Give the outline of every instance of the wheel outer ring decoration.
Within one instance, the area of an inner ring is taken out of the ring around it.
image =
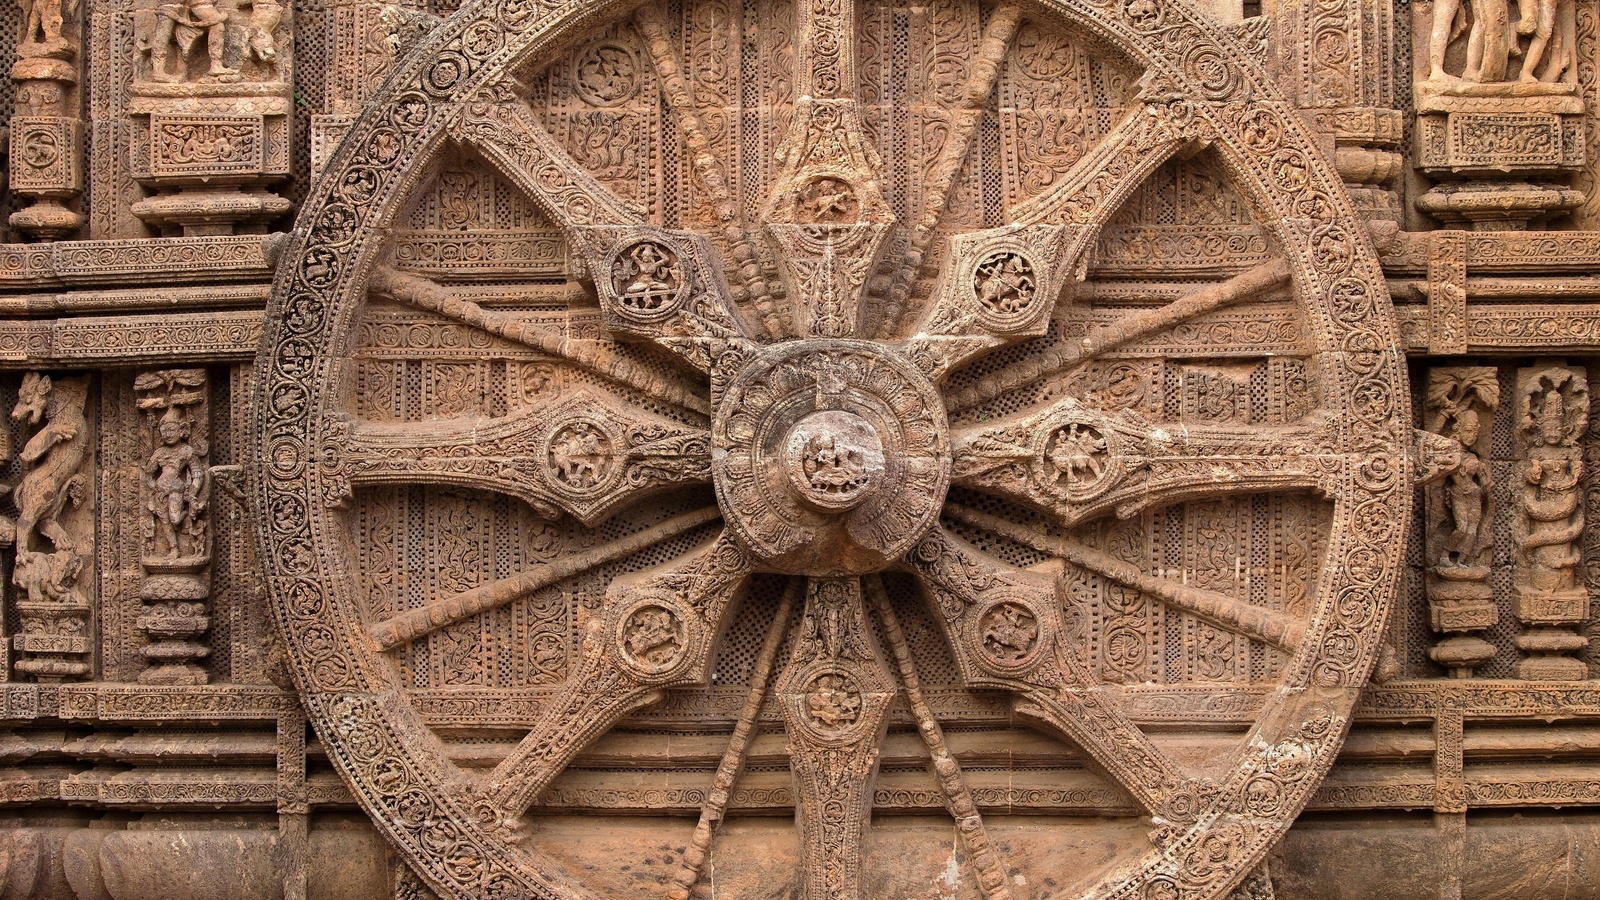
[[[255,435],[246,452],[267,590],[310,719],[357,800],[430,885],[444,897],[587,897],[535,852],[515,846],[475,805],[452,791],[459,778],[432,750],[433,739],[386,667],[372,656],[349,576],[337,564],[340,523],[321,501],[326,473],[315,466],[287,466],[296,443],[307,460],[337,404],[337,385],[377,242],[440,143],[447,120],[481,91],[507,79],[518,65],[577,29],[622,12],[625,4],[589,0],[476,0],[468,3],[404,59],[352,128],[303,205],[293,239],[281,257],[256,366]],[[1243,879],[1288,827],[1331,765],[1376,652],[1377,629],[1353,627],[1335,601],[1351,586],[1344,560],[1359,554],[1377,607],[1364,620],[1384,620],[1401,564],[1397,541],[1375,546],[1346,525],[1359,504],[1374,503],[1392,524],[1403,522],[1410,510],[1409,403],[1391,308],[1376,257],[1335,174],[1294,112],[1236,41],[1180,0],[1038,0],[1039,6],[1112,45],[1172,84],[1213,132],[1215,149],[1288,255],[1316,347],[1319,381],[1328,399],[1362,391],[1364,422],[1341,431],[1341,448],[1355,463],[1383,456],[1400,477],[1379,490],[1342,475],[1333,487],[1335,524],[1303,647],[1285,664],[1282,687],[1267,703],[1235,768],[1192,824],[1168,823],[1160,847],[1091,889],[1091,897],[1143,898],[1170,886],[1193,898],[1221,897]],[[1337,271],[1327,271],[1325,254],[1311,252],[1308,210],[1336,221],[1349,241],[1349,257]],[[1252,816],[1249,789],[1266,772],[1283,791],[1272,820]],[[354,212],[355,241],[324,233],[325,209],[343,203]],[[504,42],[486,57],[464,51],[485,24],[504,33]],[[309,341],[311,353],[294,372],[280,368],[279,350],[290,341]],[[1332,286],[1342,278],[1365,286],[1367,296],[1336,311]],[[1205,50],[1209,76],[1204,86],[1185,82],[1183,57]],[[1260,153],[1263,110],[1283,129],[1277,153]],[[1164,47],[1164,33],[1179,29],[1193,42],[1174,51]],[[1273,771],[1275,758],[1307,759],[1286,778]],[[262,465],[267,446],[279,465]],[[1328,646],[1345,648],[1333,659],[1322,652]]]

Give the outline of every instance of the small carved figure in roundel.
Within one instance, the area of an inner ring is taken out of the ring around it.
[[[1055,429],[1045,442],[1045,455],[1050,469],[1054,474],[1054,483],[1073,493],[1091,489],[1103,479],[1109,466],[1111,453],[1108,438],[1092,424],[1080,422],[1070,422]]]
[[[623,102],[636,95],[640,82],[640,68],[638,60],[631,49],[614,41],[601,41],[590,45],[578,55],[574,69],[574,92],[587,103],[596,106],[612,106]]]
[[[846,729],[858,721],[862,708],[862,696],[853,679],[847,674],[840,672],[824,672],[814,678],[808,687],[805,699],[805,712],[814,727],[827,731]]]
[[[805,222],[821,224],[835,224],[855,222],[859,206],[854,188],[842,179],[834,177],[821,177],[806,183],[800,192],[797,205],[797,218]]]
[[[1040,625],[1032,610],[1019,602],[1004,601],[995,604],[983,613],[979,625],[984,652],[993,662],[1004,667],[1013,667],[1027,663],[1032,657],[1040,642]]]
[[[975,296],[984,314],[999,322],[1013,322],[1026,317],[1033,311],[1038,287],[1035,269],[1026,257],[1013,251],[1002,251],[989,254],[978,265],[974,273],[973,288]]]
[[[684,621],[677,611],[663,604],[648,602],[634,609],[623,622],[620,636],[624,656],[636,667],[651,674],[671,670],[682,658],[688,643],[687,629]]]
[[[664,317],[675,309],[685,292],[678,255],[670,248],[660,242],[647,240],[637,242],[625,247],[615,255],[612,267],[613,288],[620,304],[625,311],[635,317],[648,320]]]
[[[786,443],[786,466],[789,478],[803,501],[820,508],[836,510],[854,507],[862,501],[885,470],[885,460],[882,442],[873,426],[862,416],[844,410],[823,410],[807,416],[792,427]]]
[[[559,427],[551,436],[547,454],[551,475],[560,486],[572,491],[587,492],[603,486],[609,479],[615,466],[615,448],[610,436],[596,423],[585,420],[576,420]]]

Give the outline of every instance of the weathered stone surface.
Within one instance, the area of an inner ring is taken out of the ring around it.
[[[1582,897],[1600,894],[1593,854],[1600,746],[1600,455],[1590,382],[1600,373],[1597,9],[1574,2],[1072,0],[544,2],[27,1],[9,12],[6,230],[0,240],[0,647],[0,898],[377,897],[1103,898]]]

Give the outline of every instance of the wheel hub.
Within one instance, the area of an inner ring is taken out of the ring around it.
[[[861,574],[886,569],[935,523],[949,483],[950,455],[946,414],[934,386],[906,360],[881,344],[847,340],[804,340],[784,343],[762,351],[739,372],[716,411],[713,427],[713,476],[725,518],[764,565],[778,572],[824,576]]]

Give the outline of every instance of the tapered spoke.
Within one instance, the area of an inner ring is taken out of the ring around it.
[[[380,267],[372,275],[368,285],[373,294],[418,309],[438,314],[538,350],[637,391],[653,399],[708,415],[711,408],[710,400],[682,383],[662,377],[658,372],[595,342],[574,339],[564,333],[539,326],[509,313],[487,309],[431,280]]]
[[[1306,623],[1294,617],[1255,605],[1223,593],[1185,584],[1177,579],[1149,575],[1130,563],[1070,540],[1041,534],[1008,520],[956,504],[948,504],[944,512],[950,518],[1050,554],[1110,581],[1136,590],[1217,626],[1289,653],[1298,650],[1306,632]]]
[[[959,765],[945,740],[943,731],[923,695],[909,644],[885,592],[880,577],[865,580],[866,591],[890,647],[907,701],[929,753],[933,774],[946,798],[947,807],[957,825],[957,830],[979,874],[980,887],[986,900],[1011,900],[1012,895],[1003,858],[991,841]]]
[[[788,330],[765,274],[765,268],[754,237],[743,226],[735,198],[729,185],[728,168],[714,153],[699,114],[681,57],[674,47],[670,30],[662,7],[647,3],[635,11],[634,22],[642,37],[662,85],[662,95],[677,121],[690,160],[718,219],[733,257],[732,263],[737,275],[730,287],[733,299],[754,306],[765,330],[770,337],[782,337]]]
[[[1112,779],[1124,787],[1152,815],[1170,818],[1189,805],[1182,799],[1210,790],[1204,782],[1190,777],[1123,714],[1102,685],[1064,642],[1060,603],[1051,579],[1037,573],[1016,569],[986,555],[943,529],[934,529],[905,558],[933,598],[942,625],[968,688],[996,688],[1011,691],[1019,713],[1034,718],[1079,744]]]
[[[1116,322],[1096,328],[1079,340],[1044,349],[1022,360],[991,373],[973,385],[950,393],[946,404],[952,412],[961,412],[991,401],[1009,391],[1064,372],[1081,363],[1204,314],[1239,304],[1259,301],[1290,282],[1290,268],[1285,260],[1274,260],[1254,267],[1160,307],[1131,313]]]
[[[808,587],[801,628],[778,685],[787,731],[801,841],[801,900],[856,900],[862,896],[863,841],[889,706],[895,695],[895,684],[867,619],[859,579],[813,579]]]
[[[893,335],[923,266],[928,248],[949,203],[952,188],[976,138],[984,108],[998,81],[1002,63],[1021,22],[1021,8],[1013,3],[1004,3],[992,10],[951,116],[950,131],[930,169],[923,187],[922,214],[911,224],[905,246],[888,278],[879,328],[879,334]]]
[[[504,820],[514,822],[580,751],[630,713],[658,701],[664,689],[704,681],[731,600],[750,570],[750,560],[737,542],[726,532],[684,556],[659,568],[613,581],[600,608],[588,620],[578,665],[515,750],[492,771],[487,798]]]
[[[1049,191],[1012,209],[1010,218],[1015,225],[1052,224],[1103,225],[1146,178],[1184,147],[1201,141],[1206,128],[1189,104],[1161,97],[1148,80],[1141,88],[1140,100],[1093,149],[1084,155]]]
[[[855,12],[853,0],[799,0],[796,42],[796,100],[789,131],[780,154],[780,170],[769,196],[764,219],[769,236],[776,243],[787,283],[796,334],[808,337],[849,337],[863,326],[865,288],[877,267],[894,220],[880,183],[884,167],[867,136],[856,95]]]
[[[522,101],[474,105],[455,123],[455,137],[477,149],[554,219],[592,277],[608,328],[621,335],[655,340],[705,372],[730,344],[743,349],[747,342],[713,261],[715,257],[704,235],[655,227],[576,164]]]
[[[453,136],[477,150],[541,207],[582,253],[589,256],[602,248],[582,245],[586,235],[582,228],[597,226],[638,226],[646,224],[642,212],[630,206],[575,162],[557,140],[544,128],[531,108],[517,98],[498,102],[484,102],[469,106],[452,126]]]
[[[1012,225],[962,235],[949,242],[936,295],[915,335],[902,348],[933,380],[977,354],[1014,341],[1045,334],[1057,299],[1100,230],[1143,180],[1185,145],[1194,142],[1198,127],[1183,103],[1144,102],[1122,118],[1112,131],[1074,165],[1055,189],[1012,210]]]
[[[440,599],[381,621],[371,628],[372,641],[382,650],[388,650],[479,614],[498,608],[545,587],[602,565],[625,558],[657,544],[718,520],[722,516],[716,508],[707,508],[673,517],[595,549],[567,555],[548,564],[538,565],[518,574]]]
[[[351,425],[330,431],[325,444],[325,471],[345,495],[358,485],[433,483],[452,484],[511,495],[523,500],[548,519],[567,512],[587,525],[597,524],[619,508],[675,484],[706,482],[710,459],[709,432],[618,405],[592,392],[579,390],[542,411],[489,419]]]
[[[743,769],[750,747],[758,729],[758,718],[767,695],[771,675],[788,631],[792,614],[803,582],[793,579],[785,592],[752,669],[749,693],[737,719],[726,750],[720,762],[692,838],[681,859],[681,865],[674,877],[668,900],[688,900],[707,859],[712,839],[723,819],[733,788]]]
[[[953,437],[952,483],[972,487],[1027,503],[1052,515],[1063,525],[1072,525],[1113,510],[1123,518],[1149,507],[1202,498],[1253,492],[1304,489],[1329,490],[1343,471],[1348,459],[1335,451],[1336,429],[1320,416],[1294,426],[1201,426],[1178,423],[1148,423],[1134,413],[1104,414],[1070,398],[1042,412],[958,431]]]

